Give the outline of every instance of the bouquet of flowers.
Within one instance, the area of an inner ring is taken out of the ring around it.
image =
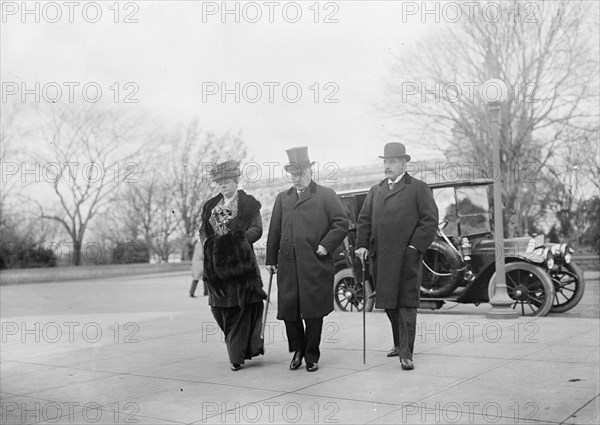
[[[222,236],[230,232],[230,230],[227,226],[228,222],[232,219],[232,212],[231,208],[218,206],[213,210],[212,214],[214,218],[217,225],[215,229],[217,236]]]

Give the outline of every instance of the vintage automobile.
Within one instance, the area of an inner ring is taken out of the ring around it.
[[[442,182],[430,184],[439,211],[440,223],[437,236],[423,256],[423,277],[421,285],[421,308],[440,309],[446,302],[479,304],[489,302],[493,295],[495,279],[495,259],[496,251],[491,224],[489,188],[494,181],[487,179],[468,181]],[[585,284],[582,271],[571,259],[574,250],[566,244],[545,244],[543,234],[535,237],[504,238],[504,246],[508,295],[514,300],[512,306],[520,315],[533,316],[544,316],[550,312],[564,312],[576,306],[583,296]],[[335,309],[345,311],[372,311],[376,294],[367,267],[363,278],[363,267],[354,254],[357,218],[369,190],[365,189],[338,193],[351,220],[349,237],[336,252],[336,273],[333,286]]]

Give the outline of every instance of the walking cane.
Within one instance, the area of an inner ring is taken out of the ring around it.
[[[363,364],[366,364],[366,305],[367,301],[366,292],[366,282],[365,259],[361,255],[362,276],[363,294]]]
[[[268,309],[270,301],[270,297],[271,289],[272,285],[273,275],[274,274],[272,270],[269,270],[270,277],[269,278],[268,290],[266,303],[263,320],[263,324],[261,332],[261,339],[264,340],[264,334],[266,325]]]
[[[365,258],[360,258],[362,269],[362,274],[363,296],[363,364],[366,364],[366,304],[367,302],[366,279]],[[355,282],[358,282],[358,277],[355,271],[354,262],[355,264],[355,258],[351,259],[349,239],[345,237],[344,242],[345,259],[348,266],[352,271],[352,275]]]

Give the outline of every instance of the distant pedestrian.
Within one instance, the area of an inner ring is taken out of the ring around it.
[[[304,357],[307,371],[312,372],[317,371],[320,354],[319,348],[324,317],[333,311],[334,251],[342,242],[348,231],[348,219],[341,201],[333,190],[316,184],[312,179],[311,165],[315,164],[308,159],[308,147],[299,147],[286,150],[290,162],[285,168],[292,178],[293,186],[289,190],[279,193],[274,204],[268,235],[266,265],[271,272],[278,272],[278,320],[284,320],[287,334],[289,349],[294,355],[289,367],[293,370],[300,368]],[[304,330],[303,319],[306,326]]]
[[[372,275],[374,279],[376,292],[376,307],[385,309],[392,327],[394,346],[387,357],[399,356],[402,369],[414,369],[413,356],[416,327],[416,317],[420,299],[420,286],[422,274],[422,257],[436,235],[438,220],[438,210],[431,191],[427,184],[411,176],[405,172],[406,163],[411,159],[402,143],[387,143],[384,149],[384,171],[386,178],[370,189],[359,215],[357,227],[357,248],[355,252],[359,258],[370,258]]]
[[[239,162],[227,161],[218,165],[211,171],[213,179],[220,189],[220,193],[206,202],[203,206],[201,216],[202,223],[200,233],[204,249],[203,278],[208,287],[209,295],[209,302],[213,316],[224,334],[232,371],[238,371],[246,360],[264,353],[264,343],[261,337],[263,305],[266,295],[262,287],[262,282],[252,245],[262,236],[261,204],[252,196],[237,188],[240,176]]]

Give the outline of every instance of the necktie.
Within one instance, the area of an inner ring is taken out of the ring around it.
[[[389,189],[390,191],[393,190],[394,184],[395,183],[388,183],[389,185]]]

